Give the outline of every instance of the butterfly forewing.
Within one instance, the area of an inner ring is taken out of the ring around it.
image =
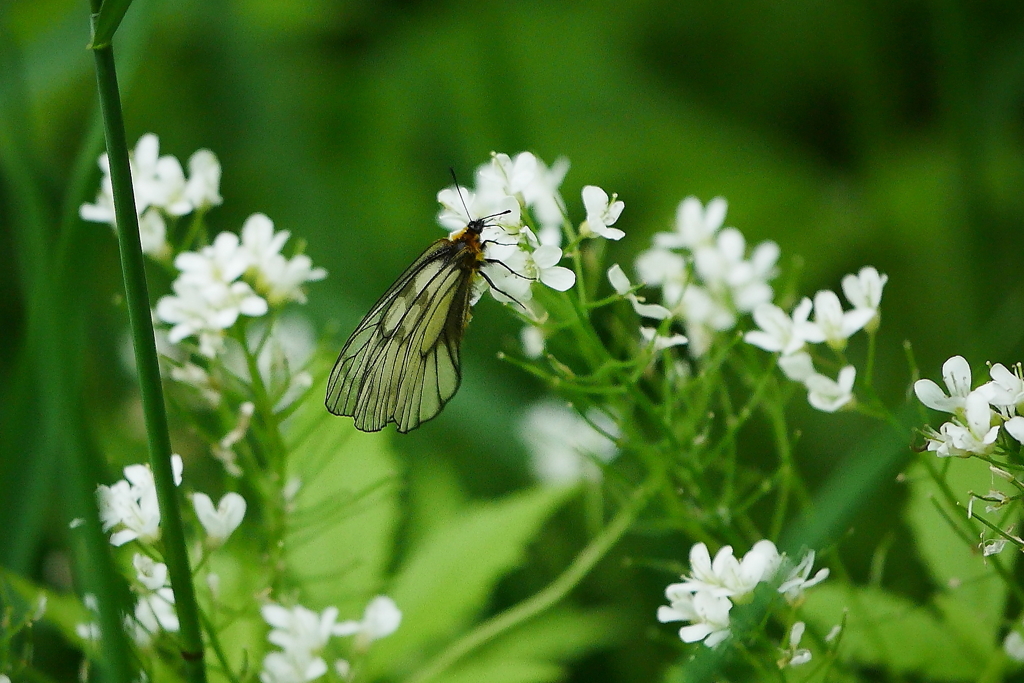
[[[401,432],[406,432],[437,415],[456,391],[460,383],[459,346],[468,315],[472,279],[478,263],[478,252],[464,241],[438,240],[406,270],[373,307],[349,338],[332,371],[328,385],[326,406],[333,414],[353,416],[357,429],[377,432],[392,420]]]

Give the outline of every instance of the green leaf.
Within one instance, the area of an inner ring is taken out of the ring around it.
[[[966,614],[975,622],[974,637],[990,643],[997,637],[1006,597],[1006,588],[1000,578],[975,549],[965,544],[935,507],[935,500],[942,500],[939,488],[920,465],[908,472],[910,498],[906,510],[906,521],[914,533],[915,547],[931,574],[934,583],[945,591],[943,603],[949,611]],[[946,511],[956,519],[963,519],[967,509],[969,491],[985,493],[993,487],[993,477],[985,463],[974,459],[950,459],[945,482],[962,498],[960,510]],[[1007,552],[1001,558],[1012,565],[1016,554]],[[984,501],[975,504],[975,510],[984,515]]]
[[[416,546],[436,528],[450,522],[466,504],[466,493],[462,490],[455,467],[448,461],[442,458],[426,454],[410,459],[407,478],[408,494],[407,526],[405,532],[409,545]]]
[[[103,0],[101,7],[93,23],[93,36],[90,45],[90,49],[101,49],[109,46],[114,34],[120,25],[132,0]]]
[[[373,673],[405,674],[435,647],[458,634],[484,606],[493,587],[500,577],[521,562],[526,546],[549,515],[566,499],[571,489],[542,488],[515,494],[498,501],[467,508],[448,524],[433,531],[412,551],[409,559],[399,572],[389,593],[403,613],[403,624],[396,633],[374,645],[368,666]]]
[[[565,670],[559,663],[568,661],[588,651],[612,644],[622,630],[622,620],[609,611],[594,610],[585,612],[577,610],[562,609],[543,616],[509,632],[463,664],[455,667],[438,678],[438,683],[471,683],[477,681],[515,681],[521,683],[558,680],[564,676]]]
[[[824,584],[808,592],[801,611],[804,619],[824,634],[840,621],[847,610],[847,621],[839,652],[840,658],[862,666],[877,666],[897,675],[912,674],[938,681],[975,680],[991,659],[999,654],[994,645],[982,642],[969,631],[977,626],[976,619],[963,621],[965,614],[943,614],[944,605],[940,602],[939,610],[917,605],[905,598],[875,587],[848,587]]]
[[[338,607],[343,618],[359,618],[368,598],[382,589],[385,569],[391,558],[393,538],[398,518],[397,465],[386,435],[358,432],[349,420],[330,415],[319,400],[310,397],[291,419],[288,427],[289,477],[297,477],[301,483],[286,535],[286,561],[291,582],[299,586],[301,603],[311,608],[321,609],[329,604]],[[322,383],[313,392],[322,396]]]

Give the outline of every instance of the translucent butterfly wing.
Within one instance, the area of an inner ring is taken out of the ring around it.
[[[333,414],[353,416],[357,429],[376,432],[393,420],[403,434],[436,416],[457,390],[460,382],[459,346],[468,315],[472,278],[475,272],[476,255],[461,242],[439,240],[424,252],[398,279],[373,307],[351,335],[332,371],[328,386],[326,406]]]

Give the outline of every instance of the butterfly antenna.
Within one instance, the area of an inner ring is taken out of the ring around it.
[[[474,221],[473,220],[461,191],[461,187],[460,187],[453,167],[449,167],[450,172],[452,177],[455,184],[456,190],[458,194],[466,212],[466,215],[470,222]]]

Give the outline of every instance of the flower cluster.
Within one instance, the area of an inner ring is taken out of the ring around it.
[[[740,315],[752,312],[758,305],[772,300],[773,290],[768,282],[775,277],[779,248],[774,242],[766,241],[757,245],[747,258],[746,240],[738,229],[729,227],[722,229],[727,209],[725,198],[715,198],[704,207],[696,197],[688,197],[678,206],[674,231],[655,234],[652,248],[640,254],[636,261],[636,269],[642,283],[660,289],[659,301],[685,328],[691,354],[698,357],[707,351],[715,333],[733,329]]]
[[[797,565],[789,569],[779,582],[780,570],[787,567],[786,555],[779,552],[771,541],[761,540],[740,560],[736,559],[731,546],[723,546],[712,559],[705,543],[696,543],[690,550],[691,575],[683,576],[684,582],[669,585],[664,592],[671,605],[658,607],[657,618],[662,623],[677,621],[692,622],[679,629],[680,639],[688,643],[703,641],[707,647],[714,647],[730,636],[730,611],[734,605],[749,601],[756,586],[762,582],[779,581],[777,589],[792,605],[801,602],[804,590],[823,581],[829,574],[829,569],[821,569],[811,578],[815,553],[809,550]]]
[[[99,512],[104,531],[112,531],[110,543],[118,548],[134,540],[146,547],[146,554],[135,553],[133,561],[136,577],[134,588],[139,595],[133,618],[126,622],[137,643],[146,646],[159,631],[175,632],[179,629],[174,604],[174,595],[169,585],[166,565],[153,559],[159,553],[155,545],[161,535],[159,510],[155,482],[149,465],[134,464],[124,468],[125,478],[109,486],[101,485],[97,488]],[[215,507],[207,494],[196,493],[191,496],[196,516],[205,532],[205,546],[211,549],[221,546],[241,523],[246,511],[246,501],[237,493],[226,493]],[[99,637],[98,624],[88,623],[78,625],[78,633],[83,639],[94,640]],[[175,484],[181,486],[183,469],[181,457],[175,454],[171,457]],[[96,599],[86,596],[87,606]],[[79,526],[77,519],[71,526]]]
[[[318,679],[328,672],[328,665],[322,656],[332,636],[357,636],[352,649],[358,653],[364,652],[373,641],[391,634],[399,627],[402,615],[394,601],[385,596],[376,596],[366,607],[362,620],[354,620],[337,623],[338,609],[329,606],[321,614],[299,605],[289,608],[276,604],[267,604],[260,609],[264,619],[271,628],[267,640],[281,649],[266,654],[259,679],[264,683],[304,683]],[[346,659],[337,659],[333,665],[340,678],[347,678],[351,667]]]
[[[619,454],[615,441],[619,430],[614,421],[606,414],[594,409],[588,411],[586,420],[564,404],[553,401],[543,401],[531,406],[521,422],[521,438],[530,450],[532,470],[539,481],[554,485],[571,485],[581,480],[600,481],[602,477],[599,463],[607,464]]]
[[[281,252],[291,233],[287,231],[275,231],[272,221],[266,215],[255,213],[245,220],[240,236],[222,231],[210,244],[193,251],[184,251],[174,256],[173,263],[178,273],[172,285],[173,295],[164,296],[157,303],[155,314],[160,321],[171,325],[167,338],[172,346],[190,337],[197,337],[199,352],[212,358],[223,349],[225,331],[234,326],[240,316],[261,317],[271,309],[292,301],[305,304],[304,283],[325,279],[327,270],[313,267],[311,259],[305,254],[286,256]],[[221,168],[216,156],[208,150],[198,150],[189,160],[189,178],[185,177],[181,164],[173,155],[159,156],[159,140],[153,133],[140,138],[130,158],[131,173],[144,253],[160,260],[169,260],[174,250],[167,240],[167,221],[195,212],[199,222],[208,208],[223,203],[219,191]],[[108,157],[104,153],[98,161],[103,174],[96,202],[80,206],[80,215],[85,220],[115,224]]]
[[[943,363],[942,374],[949,396],[933,380],[921,379],[914,384],[914,391],[921,403],[929,407],[952,415],[952,419],[944,423],[937,431],[926,427],[927,449],[942,457],[954,456],[989,455],[1000,451],[999,435],[1002,431],[1014,440],[1005,444],[1004,451],[1016,453],[1024,442],[1024,416],[1017,414],[1024,406],[1024,371],[1019,363],[1011,370],[998,363],[990,366],[990,381],[973,389],[970,365],[962,356],[954,356]]]
[[[568,161],[559,158],[550,168],[530,152],[522,152],[513,157],[500,153],[492,153],[491,161],[479,167],[475,175],[475,188],[449,187],[438,192],[438,201],[443,207],[437,218],[440,225],[454,234],[464,229],[472,219],[488,218],[487,226],[481,234],[486,262],[481,269],[482,276],[476,284],[474,303],[488,288],[494,298],[504,303],[515,302],[525,306],[532,299],[531,284],[536,281],[558,291],[566,291],[575,285],[576,275],[572,270],[558,265],[564,256],[561,247],[562,227],[565,222],[565,203],[558,190],[569,166]],[[588,218],[580,227],[581,237],[600,237],[619,240],[625,233],[611,227],[623,210],[623,203],[595,186],[586,186],[581,193]]]
[[[287,230],[275,232],[271,219],[257,212],[248,218],[242,228],[241,237],[229,232],[220,233],[211,244],[195,252],[184,252],[175,257],[174,264],[180,273],[171,286],[175,294],[162,297],[156,305],[156,318],[172,325],[167,339],[174,345],[191,336],[198,337],[200,353],[211,358],[223,349],[224,331],[232,327],[241,315],[259,317],[267,313],[270,305],[279,305],[288,301],[306,302],[302,287],[306,282],[321,280],[328,274],[321,268],[314,268],[308,256],[300,254],[289,259],[280,253],[290,234]]]
[[[160,539],[160,511],[158,506],[155,482],[149,465],[135,464],[124,468],[125,479],[119,480],[110,486],[98,485],[97,492],[100,516],[104,531],[115,530],[110,539],[111,544],[118,547],[134,540],[144,544],[153,544]],[[193,504],[198,518],[207,535],[207,543],[212,546],[220,546],[241,523],[246,507],[245,500],[237,493],[227,493],[215,507],[207,494],[197,493],[193,495]],[[183,468],[181,457],[175,453],[172,457],[175,484],[181,486]]]
[[[807,344],[825,343],[838,354],[844,349],[848,338],[863,328],[873,335],[880,323],[880,300],[888,276],[879,274],[875,268],[866,266],[855,275],[846,275],[842,281],[843,292],[853,308],[845,311],[837,294],[830,290],[820,290],[813,299],[803,298],[790,315],[770,302],[760,303],[753,311],[753,319],[760,329],[748,332],[743,336],[746,342],[770,352],[779,353],[779,366],[791,380],[803,383],[808,391],[808,401],[816,409],[827,412],[835,412],[852,401],[856,370],[851,364],[841,367],[836,380],[816,371],[812,357],[805,349]]]
[[[111,545],[121,546],[135,539],[143,543],[155,543],[160,537],[160,516],[154,479],[149,464],[124,467],[125,478],[110,486],[99,485],[97,491],[100,517],[104,531],[117,530],[110,537]],[[180,486],[183,467],[181,457],[175,454],[172,459],[175,484]]]
[[[186,179],[181,163],[172,155],[159,156],[159,138],[152,133],[141,136],[129,158],[143,252],[155,258],[165,258],[171,253],[167,238],[167,219],[175,219],[195,211],[202,211],[222,203],[219,191],[221,168],[216,156],[210,150],[202,149],[194,153],[188,161],[189,175]],[[83,220],[116,225],[108,156],[104,153],[99,158],[99,166],[103,175],[95,203],[81,205],[79,214]]]
[[[136,642],[140,645],[148,645],[159,631],[175,632],[179,631],[179,623],[175,608],[174,594],[169,584],[167,566],[147,556],[137,553],[133,556],[133,565],[136,571],[136,581],[133,587],[139,595],[134,614],[134,620],[129,622],[129,626]]]

